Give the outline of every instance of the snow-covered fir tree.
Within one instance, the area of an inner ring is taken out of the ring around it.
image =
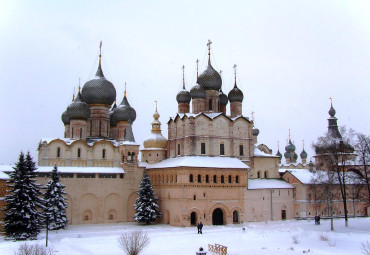
[[[5,231],[5,234],[8,239],[17,240],[36,239],[37,236],[42,228],[43,216],[39,209],[43,210],[43,200],[41,197],[40,185],[35,182],[36,174],[35,172],[36,168],[32,158],[28,152],[25,159],[23,152],[21,153],[12,173],[10,173],[10,178],[8,187],[10,188],[9,195],[6,196],[5,201],[7,203],[5,207],[5,213],[3,230]]]
[[[44,194],[44,201],[45,205],[44,214],[48,222],[48,226],[49,230],[56,230],[63,229],[67,226],[68,222],[66,212],[67,204],[66,199],[62,194],[66,194],[64,190],[65,186],[60,183],[60,176],[56,165],[53,170],[51,175],[51,179],[44,188],[46,191]]]
[[[147,173],[145,173],[141,182],[138,193],[139,197],[137,198],[134,206],[136,211],[134,218],[136,222],[144,223],[149,224],[155,221],[162,216],[162,214],[159,209],[158,202],[157,204],[158,199],[155,195],[150,179]]]

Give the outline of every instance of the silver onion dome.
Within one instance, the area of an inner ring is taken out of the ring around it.
[[[79,91],[76,98],[67,108],[67,114],[70,120],[75,119],[87,119],[90,117],[91,111],[89,105],[82,100],[80,91]]]
[[[206,98],[206,93],[202,86],[198,84],[197,84],[191,88],[190,93],[192,99],[201,98],[203,99]]]
[[[209,61],[207,68],[202,74],[201,73],[197,79],[197,83],[201,85],[205,90],[220,90],[222,85],[222,80],[220,75],[212,66]]]
[[[230,102],[242,102],[244,98],[243,92],[237,87],[236,83],[235,82],[234,88],[229,92],[228,97],[228,98]]]
[[[306,151],[303,149],[304,150],[300,153],[300,157],[303,158],[307,158],[308,155]]]
[[[220,103],[221,105],[226,106],[228,103],[228,99],[227,94],[226,96],[220,88],[219,99],[220,97]]]
[[[255,128],[253,130],[252,128],[253,136],[258,136],[260,132],[259,129]]]
[[[116,108],[114,110],[112,114],[112,117],[116,123],[122,121],[127,121],[131,123],[133,123],[136,119],[136,112],[134,108],[132,108],[128,102],[126,95],[124,95],[123,99],[120,105]]]
[[[85,83],[82,89],[82,97],[84,101],[88,104],[99,104],[112,105],[112,104],[116,98],[116,90],[113,84],[105,78],[101,67],[101,63],[99,63],[95,78]]]
[[[70,119],[67,113],[67,109],[66,111],[64,111],[61,117],[62,120],[64,124],[70,124]]]
[[[292,142],[290,141],[292,140],[289,140],[289,144],[285,147],[285,150],[288,152],[293,151],[294,152],[296,148]]]
[[[191,94],[185,89],[183,89],[177,94],[176,99],[178,103],[189,103],[191,100]]]

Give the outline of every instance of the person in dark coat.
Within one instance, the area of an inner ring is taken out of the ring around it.
[[[318,217],[319,216],[315,215],[315,225],[318,225]]]
[[[197,234],[201,233],[200,230],[201,232],[200,227],[200,223],[198,221],[197,226]]]
[[[202,234],[202,231],[203,225],[201,221],[199,225],[200,234]]]
[[[317,220],[317,224],[320,225],[320,216],[318,216]]]

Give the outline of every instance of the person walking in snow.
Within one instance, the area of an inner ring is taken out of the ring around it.
[[[202,222],[200,222],[199,227],[200,234],[202,234],[202,230],[203,226]]]
[[[200,232],[200,223],[198,221],[197,226],[197,234],[201,233]]]
[[[317,219],[317,224],[320,225],[320,216],[318,216]]]

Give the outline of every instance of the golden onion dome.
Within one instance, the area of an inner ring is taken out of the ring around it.
[[[143,144],[145,149],[152,148],[167,149],[167,139],[162,135],[161,130],[161,123],[159,120],[160,115],[157,110],[157,106],[155,112],[153,115],[154,120],[152,123],[152,127],[151,134],[145,139]]]

